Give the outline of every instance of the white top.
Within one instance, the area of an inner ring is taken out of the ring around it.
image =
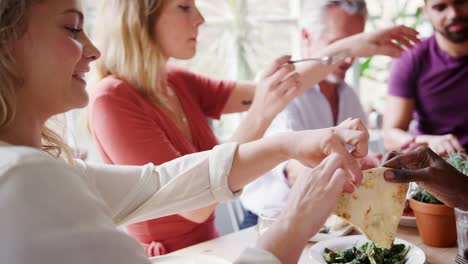
[[[285,110],[279,115],[275,119],[265,134],[272,134],[289,130],[298,131],[310,129],[318,129],[334,126],[333,115],[330,104],[324,95],[320,92],[320,87],[316,85],[291,101]],[[244,207],[248,210],[258,215],[265,208],[282,207],[285,203],[290,190],[284,174],[284,168],[287,163],[282,163],[270,172],[246,186],[240,199]],[[358,97],[351,87],[342,81],[337,87],[339,103],[337,122],[338,124],[350,117],[359,118],[364,122],[365,120],[365,115]]]
[[[149,263],[146,255],[139,243],[124,233],[116,229],[116,225],[123,225],[194,209],[235,198],[238,194],[233,194],[227,184],[227,177],[230,171],[237,144],[232,143],[219,146],[210,151],[186,156],[159,166],[150,164],[141,167],[133,166],[116,166],[88,164],[78,160],[74,168],[42,151],[27,147],[15,146],[0,143],[0,263],[19,264],[81,263],[128,264]],[[272,260],[272,255],[267,252],[254,249],[255,255]]]

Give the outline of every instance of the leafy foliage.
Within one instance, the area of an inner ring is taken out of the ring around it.
[[[447,162],[463,174],[468,175],[468,160],[466,156],[463,152],[454,152],[456,153],[451,153],[446,160]]]
[[[336,263],[357,264],[402,264],[406,263],[406,255],[408,254],[410,247],[407,247],[403,244],[393,244],[391,248],[389,249],[382,248],[371,242],[367,242],[359,247],[355,246],[351,248],[346,249],[340,252],[335,252],[325,247],[324,254],[324,258],[327,263],[332,264]]]
[[[448,163],[462,173],[466,175],[468,174],[468,160],[465,154],[461,152],[454,152],[449,154],[449,156],[445,159],[447,163]],[[444,204],[436,198],[431,194],[419,186],[412,190],[412,198],[418,201],[426,203],[435,204]]]
[[[408,0],[404,2],[401,8],[394,17],[390,18],[393,25],[405,24],[405,19],[409,17],[414,17],[415,21],[409,26],[415,29],[421,26],[424,22],[423,11],[423,7],[418,7],[414,13],[411,13],[408,9],[409,2]],[[388,62],[387,65],[381,66],[380,67],[373,63],[375,57],[370,57],[365,60],[361,65],[360,69],[359,76],[376,81],[381,81],[385,82],[388,80],[379,80],[375,76],[377,72],[388,71],[391,61]]]
[[[422,188],[423,187],[418,186],[416,189],[415,194],[411,197],[416,200],[424,203],[435,204],[444,204],[436,198],[431,194]]]

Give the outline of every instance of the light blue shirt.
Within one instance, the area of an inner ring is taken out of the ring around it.
[[[317,85],[298,96],[292,101],[283,112],[278,115],[272,123],[266,133],[268,135],[289,130],[298,131],[310,129],[317,129],[335,126],[331,107],[325,96],[320,92],[320,87]],[[286,200],[290,189],[283,173],[286,163],[282,163],[274,169],[256,180],[245,187],[240,199],[244,207],[248,210],[258,215],[263,208],[282,207]],[[350,117],[359,118],[365,123],[365,115],[358,97],[351,87],[342,81],[336,88],[338,93],[339,105],[337,119],[338,124]]]

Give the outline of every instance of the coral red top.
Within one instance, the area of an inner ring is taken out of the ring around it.
[[[209,79],[176,67],[168,67],[168,83],[178,97],[186,116],[191,131],[193,142],[186,138],[162,109],[148,100],[124,81],[112,76],[107,77],[98,83],[93,90],[90,107],[90,123],[94,138],[103,159],[107,164],[134,165],[141,165],[151,162],[155,164],[160,164],[188,154],[212,149],[218,142],[209,125],[208,118],[219,118],[235,84],[234,82]],[[150,256],[157,256],[217,237],[218,233],[214,223],[214,213],[203,223],[199,224],[188,220],[178,215],[174,215],[138,223],[127,226],[128,232],[145,245],[147,252]]]

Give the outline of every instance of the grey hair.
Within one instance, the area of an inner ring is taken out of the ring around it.
[[[320,37],[324,29],[324,15],[326,11],[330,8],[335,6],[339,7],[350,15],[362,15],[366,20],[368,15],[367,5],[365,0],[301,0],[300,8],[300,16],[299,23],[301,27],[305,29],[312,34],[312,37],[316,39]]]

